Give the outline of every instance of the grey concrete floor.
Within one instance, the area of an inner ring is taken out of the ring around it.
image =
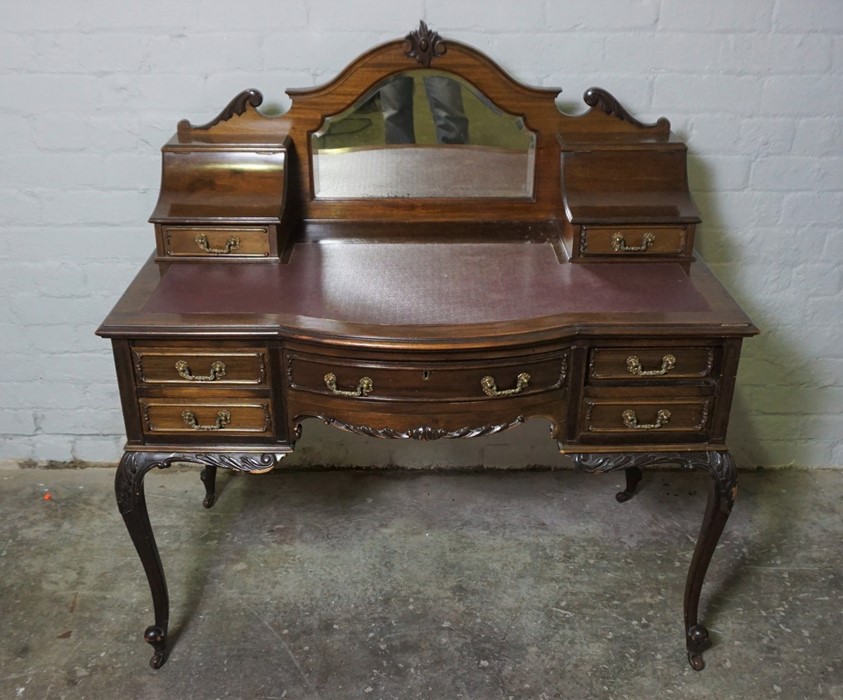
[[[841,639],[843,599],[843,472],[768,471],[740,474],[740,496],[709,573],[702,604],[714,641],[704,672],[693,673],[685,659],[682,620],[683,582],[705,503],[706,474],[647,472],[642,491],[628,504],[614,502],[621,475],[592,476],[575,472],[449,473],[298,471],[258,476],[220,473],[220,502],[210,511],[201,508],[202,490],[196,469],[150,473],[146,492],[170,587],[172,649],[164,668],[153,672],[141,631],[152,622],[150,598],[142,570],[114,505],[111,469],[0,471],[0,620],[0,698],[468,698],[472,699],[639,698],[843,698]]]

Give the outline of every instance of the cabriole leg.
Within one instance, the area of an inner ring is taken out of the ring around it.
[[[141,452],[126,452],[118,465],[115,481],[115,491],[118,507],[144,568],[152,595],[154,612],[154,624],[145,629],[144,638],[155,650],[149,664],[156,670],[165,662],[166,640],[168,623],[169,605],[167,586],[158,550],[149,520],[144,494],[143,479],[147,472],[154,467],[163,468],[171,466],[165,455]]]
[[[213,504],[213,499],[208,504],[208,496],[214,494],[214,479],[217,467],[252,473],[265,473],[273,469],[291,448],[278,445],[279,451],[274,453],[174,453],[126,452],[118,465],[115,480],[115,492],[119,509],[145,570],[152,596],[154,612],[154,624],[145,630],[144,639],[155,649],[149,664],[156,669],[160,668],[165,660],[168,624],[169,602],[166,581],[147,511],[142,480],[151,468],[166,468],[176,461],[203,465],[208,471],[203,470],[202,479],[206,487],[206,508]]]
[[[698,621],[698,610],[700,595],[709,564],[732,508],[736,492],[736,468],[731,456],[726,450],[716,451],[633,453],[591,453],[569,454],[576,467],[592,473],[602,473],[625,468],[627,476],[627,490],[630,490],[631,470],[658,464],[679,464],[684,470],[701,469],[709,472],[712,478],[705,514],[686,580],[684,600],[684,618],[686,634],[686,647],[689,661],[693,669],[698,671],[704,668],[703,652],[711,646],[708,630]]]
[[[206,508],[211,508],[214,504],[216,500],[216,496],[215,489],[217,469],[216,466],[210,465],[205,465],[200,473],[200,479],[205,487],[206,494],[202,504]]]
[[[693,669],[697,671],[702,670],[705,665],[702,653],[711,646],[708,631],[698,620],[698,610],[700,595],[707,570],[718,542],[731,512],[736,492],[736,470],[734,462],[730,454],[724,451],[707,453],[708,458],[705,462],[692,460],[688,464],[689,468],[702,468],[708,470],[712,476],[705,513],[687,576],[684,599],[684,613],[688,659]]]

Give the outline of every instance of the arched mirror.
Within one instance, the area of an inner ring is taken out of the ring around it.
[[[317,199],[370,198],[462,198],[471,197],[523,199],[533,197],[536,133],[527,128],[522,117],[504,112],[468,82],[453,73],[428,69],[418,69],[395,74],[376,85],[345,111],[325,118],[319,129],[310,135],[314,194]]]

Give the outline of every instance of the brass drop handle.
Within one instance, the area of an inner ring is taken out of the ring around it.
[[[643,252],[648,250],[651,245],[655,242],[655,234],[648,232],[644,233],[641,245],[635,246],[627,246],[623,233],[618,232],[612,235],[612,246],[614,251],[619,252]]]
[[[189,381],[206,382],[214,381],[223,377],[226,375],[226,365],[221,361],[214,361],[210,367],[210,374],[206,375],[193,375],[187,362],[183,360],[180,360],[175,363],[175,367],[181,377]]]
[[[217,414],[215,425],[203,425],[198,423],[194,413],[186,410],[182,412],[182,418],[185,424],[194,430],[201,431],[214,431],[221,430],[225,427],[230,424],[231,420],[230,412],[225,410],[220,410]]]
[[[214,248],[210,247],[206,234],[198,234],[194,239],[200,249],[207,253],[219,255],[228,254],[237,250],[240,245],[240,239],[236,236],[230,236],[228,239],[224,248]]]
[[[635,410],[628,409],[623,411],[622,416],[624,424],[627,428],[638,430],[656,430],[661,428],[669,422],[671,415],[670,411],[666,409],[659,409],[657,413],[657,419],[655,423],[647,424],[639,424]]]
[[[643,370],[638,356],[632,355],[627,358],[626,362],[629,373],[635,376],[659,376],[667,374],[671,370],[675,368],[676,364],[676,357],[671,354],[666,354],[662,359],[661,368],[652,370]]]
[[[323,378],[327,387],[334,395],[353,398],[366,396],[373,391],[373,380],[365,376],[360,379],[355,390],[348,391],[337,389],[337,378],[335,374],[331,373],[327,373]]]
[[[517,375],[515,388],[506,390],[498,390],[496,384],[495,379],[491,376],[484,376],[481,380],[481,386],[483,391],[487,396],[496,397],[503,397],[518,394],[528,387],[530,380],[530,375],[527,373],[521,373]]]

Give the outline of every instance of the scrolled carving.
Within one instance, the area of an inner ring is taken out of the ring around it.
[[[174,460],[167,459],[168,455],[154,454],[143,452],[126,452],[120,462],[115,477],[115,493],[119,512],[124,515],[132,511],[143,496],[141,484],[146,473],[153,468],[163,469],[170,467]]]
[[[586,228],[582,227],[580,231],[580,237],[579,235],[580,243],[580,254],[582,255],[586,254],[587,250],[588,240],[588,232]]]
[[[634,467],[639,468],[663,464],[676,464],[686,470],[702,469],[710,473],[720,493],[731,509],[735,497],[737,480],[737,474],[734,461],[728,451],[718,451],[637,453],[579,453],[566,455],[571,458],[577,468],[592,473],[602,473]]]
[[[140,485],[145,474],[153,468],[165,469],[178,462],[192,463],[246,472],[261,473],[271,470],[279,464],[285,454],[266,453],[155,453],[137,451],[125,453],[115,476],[115,490],[119,511],[123,514],[131,511],[135,506],[140,495]]]
[[[408,57],[414,58],[425,67],[429,67],[432,59],[444,55],[448,49],[438,32],[429,29],[423,19],[419,24],[419,28],[407,34],[403,43],[403,50]]]
[[[245,472],[260,473],[270,470],[278,465],[285,455],[273,453],[198,453],[189,455],[185,460],[194,463]]]
[[[179,133],[189,130],[207,130],[220,123],[229,120],[234,116],[243,114],[249,106],[257,107],[262,103],[263,99],[262,93],[255,89],[248,89],[236,95],[215,118],[207,123],[199,126],[194,126],[186,119],[179,122],[178,127]]]
[[[377,428],[370,426],[349,424],[332,418],[317,414],[302,414],[295,417],[295,421],[299,424],[296,429],[296,436],[300,435],[300,421],[306,418],[317,418],[326,424],[344,431],[382,439],[411,439],[423,441],[428,441],[442,439],[458,439],[479,437],[498,433],[524,423],[526,419],[522,416],[518,416],[512,421],[507,423],[474,427],[465,427],[454,430],[447,430],[430,426],[420,426],[401,431],[386,427],[382,428]]]
[[[641,122],[632,116],[620,103],[617,99],[606,90],[596,87],[591,87],[584,93],[583,98],[586,104],[593,108],[598,108],[609,116],[613,116],[622,121],[626,121],[635,126],[642,128],[661,128],[669,131],[670,126],[669,121],[663,117],[658,119],[655,124],[648,124]]]

